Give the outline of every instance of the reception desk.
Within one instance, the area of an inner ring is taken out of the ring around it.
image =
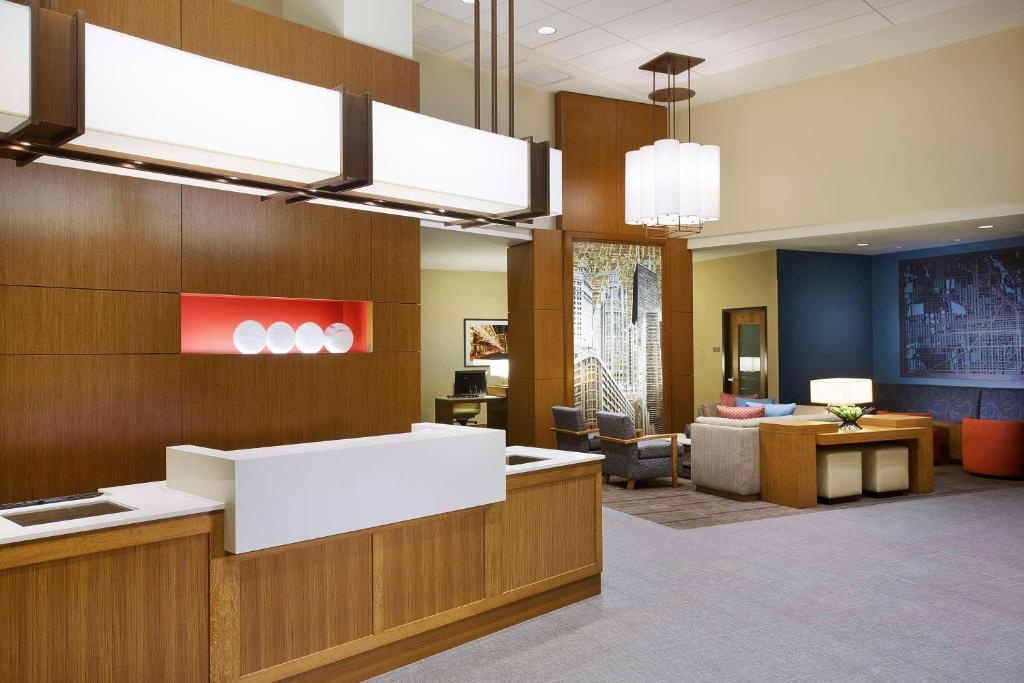
[[[601,592],[601,455],[504,447],[500,431],[418,424],[409,434],[233,452],[181,447],[168,450],[168,482],[145,483],[150,495],[175,497],[181,515],[167,509],[152,519],[138,510],[98,518],[35,526],[34,537],[0,535],[0,597],[19,615],[0,626],[0,680],[162,680],[191,681],[360,680]],[[313,495],[303,499],[283,475],[314,477],[320,467],[338,468]],[[103,494],[113,502],[141,493],[136,487],[120,487]],[[423,478],[425,464],[447,472],[446,484]],[[386,518],[389,499],[407,497],[395,505],[405,519]],[[290,515],[267,527],[267,509]],[[383,461],[386,467],[357,466],[371,456]],[[430,493],[407,499],[416,485]],[[329,481],[340,491],[332,499]]]

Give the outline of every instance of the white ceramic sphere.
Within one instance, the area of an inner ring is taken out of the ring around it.
[[[326,338],[323,330],[316,323],[310,322],[305,322],[298,327],[295,334],[295,344],[302,353],[311,354],[319,353],[326,343]]]
[[[283,322],[276,322],[267,327],[267,346],[272,353],[279,354],[289,353],[295,347],[295,331],[291,326]]]
[[[354,337],[351,329],[344,323],[337,322],[328,326],[325,331],[327,349],[332,353],[345,353],[349,351],[353,344]]]
[[[240,353],[248,355],[260,353],[266,345],[267,341],[267,334],[265,329],[258,321],[252,320],[246,320],[239,324],[235,329],[233,335],[233,342],[235,347]]]

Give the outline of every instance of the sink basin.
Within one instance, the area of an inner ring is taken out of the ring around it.
[[[548,460],[548,458],[530,456],[520,455],[508,455],[506,458],[506,465],[518,465]]]
[[[14,513],[6,515],[2,517],[23,527],[56,522],[106,515],[131,510],[132,508],[115,503],[105,501],[101,502],[79,505],[71,505],[43,510],[38,510]]]

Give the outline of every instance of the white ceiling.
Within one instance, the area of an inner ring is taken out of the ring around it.
[[[711,86],[742,69],[807,50],[825,48],[852,40],[893,40],[885,35],[924,18],[945,15],[924,40],[916,36],[906,51],[918,50],[970,37],[967,32],[992,31],[1024,21],[1024,0],[515,0],[516,75],[520,80],[551,90],[568,90],[643,100],[651,87],[650,73],[638,71],[638,65],[663,52],[670,51],[702,57],[708,60],[694,70],[695,87],[700,95],[703,81]],[[473,5],[462,0],[415,0],[414,45],[469,63],[473,60]],[[508,2],[498,3],[500,70],[507,67]],[[485,49],[490,46],[490,0],[481,0]],[[845,63],[826,58],[832,71],[866,62],[861,49]],[[539,26],[553,26],[558,32],[547,36],[536,33]],[[712,87],[716,98],[736,93]],[[485,68],[490,66],[489,51],[484,60]],[[890,57],[880,49],[878,59]]]
[[[430,228],[421,228],[420,235],[421,269],[505,272],[507,268],[507,247],[525,240],[469,233],[457,230]]]
[[[1024,238],[1024,213],[989,218],[964,220],[902,227],[881,230],[853,231],[841,234],[822,235],[784,239],[769,239],[746,244],[694,249],[694,261],[710,260],[769,250],[782,249],[867,255],[873,255],[1012,238]],[[990,229],[978,229],[985,225],[992,225]],[[699,246],[698,241],[690,246]]]

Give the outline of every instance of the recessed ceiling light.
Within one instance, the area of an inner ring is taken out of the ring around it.
[[[982,225],[978,226],[978,229],[983,230],[989,229],[993,229],[995,227],[992,225]]]
[[[902,246],[897,244],[896,249],[902,249]]]
[[[475,0],[463,0],[461,1],[465,4],[473,4],[477,1]]]
[[[537,33],[545,36],[555,34],[557,30],[555,27],[549,26],[542,26],[537,29]]]
[[[870,246],[869,243],[857,243],[856,247],[865,247]]]
[[[961,240],[960,238],[956,238],[955,237],[954,242],[960,242]]]

